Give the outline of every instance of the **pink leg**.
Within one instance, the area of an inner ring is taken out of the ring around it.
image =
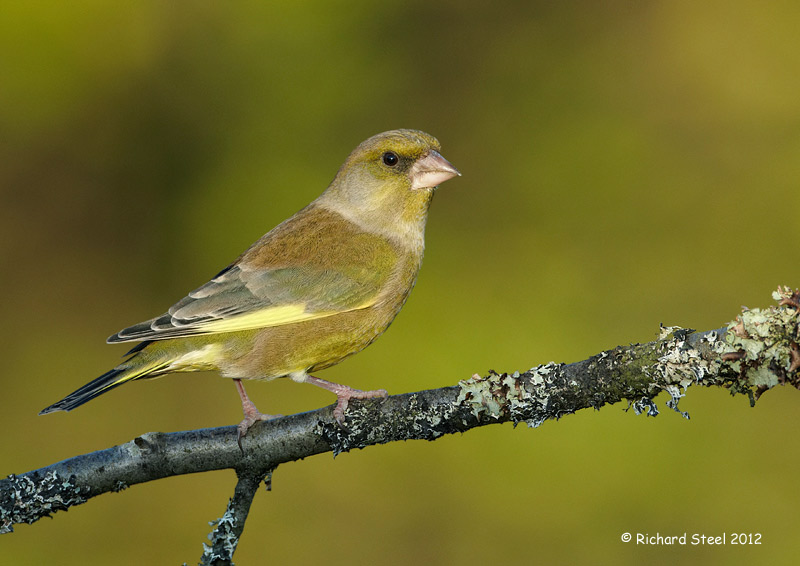
[[[242,404],[243,412],[245,417],[238,426],[238,432],[237,441],[241,449],[241,439],[246,435],[248,430],[258,421],[270,420],[281,415],[270,415],[259,412],[254,403],[250,400],[240,379],[234,379]]]
[[[363,391],[351,388],[347,386],[327,381],[307,374],[302,381],[312,384],[327,390],[337,395],[337,404],[333,412],[334,417],[341,426],[344,422],[344,413],[347,408],[350,399],[357,399],[384,398],[388,396],[387,390],[382,390]]]

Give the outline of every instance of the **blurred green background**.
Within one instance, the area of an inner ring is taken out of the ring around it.
[[[259,236],[318,196],[349,152],[363,139],[388,128],[424,129],[441,139],[444,155],[464,173],[438,191],[428,224],[426,261],[411,299],[388,333],[368,350],[320,376],[361,388],[384,387],[393,393],[450,385],[477,372],[522,370],[547,361],[576,361],[619,344],[653,340],[661,323],[711,330],[734,318],[741,306],[768,306],[777,284],[800,285],[800,104],[799,12],[796,3],[706,2],[296,2],[283,7],[261,2],[3,3],[0,24],[0,219],[2,398],[1,474],[16,473],[129,440],[138,434],[235,424],[242,418],[234,386],[213,374],[189,374],[127,385],[71,413],[37,417],[37,411],[113,366],[126,349],[103,344],[113,331],[155,315],[213,275]],[[792,435],[800,415],[800,393],[782,388],[767,393],[755,408],[721,390],[690,390],[681,405],[690,422],[664,407],[659,418],[637,417],[620,405],[580,413],[535,429],[496,425],[438,441],[401,443],[283,465],[275,472],[273,493],[258,493],[236,559],[239,564],[337,564],[618,563],[791,563],[800,551],[794,519],[800,500],[795,483],[800,451]],[[236,481],[232,471],[166,479],[107,496],[0,538],[0,562],[7,564],[176,564],[197,561],[211,521],[222,513]],[[760,547],[650,547],[620,542],[621,533],[763,533]],[[332,403],[324,391],[284,381],[250,385],[249,392],[262,411],[288,414]]]

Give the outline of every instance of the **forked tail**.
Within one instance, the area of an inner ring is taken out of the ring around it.
[[[69,411],[122,384],[133,380],[148,377],[155,377],[154,373],[168,365],[160,360],[153,360],[148,363],[137,355],[121,364],[78,389],[57,402],[40,411],[39,415],[60,411]]]

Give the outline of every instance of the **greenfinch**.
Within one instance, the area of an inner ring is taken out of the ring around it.
[[[121,330],[106,340],[110,343],[138,342],[119,365],[40,412],[69,411],[128,381],[159,377],[169,373],[212,370],[233,379],[242,403],[244,419],[238,426],[239,441],[255,422],[273,417],[259,412],[246,394],[242,379],[268,380],[287,376],[296,382],[313,384],[337,394],[334,416],[342,424],[349,400],[387,396],[386,390],[361,391],[312,376],[312,372],[332,366],[369,345],[388,328],[406,300],[415,283],[423,257],[425,224],[435,187],[460,174],[440,153],[440,144],[434,137],[417,130],[393,130],[368,138],[350,154],[327,189],[309,205],[267,233],[206,284],[194,290],[160,316]]]

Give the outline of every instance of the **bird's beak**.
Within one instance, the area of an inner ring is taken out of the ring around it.
[[[413,164],[409,172],[409,177],[411,181],[411,190],[415,189],[432,188],[454,177],[461,175],[459,171],[435,150],[430,150]]]

